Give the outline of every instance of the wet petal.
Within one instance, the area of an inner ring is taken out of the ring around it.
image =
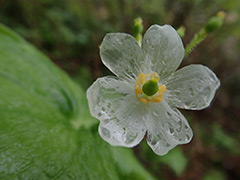
[[[173,28],[169,25],[160,26],[158,25],[152,25],[147,31],[144,36],[143,41],[142,47],[145,55],[145,60],[146,64],[149,64],[149,68],[154,72],[157,72],[160,76],[161,80],[162,79],[166,77],[173,72],[178,68],[184,56],[184,49],[183,44],[181,39],[174,28]]]
[[[166,97],[168,102],[177,107],[185,109],[190,109],[197,110],[205,108],[209,106],[216,92],[220,85],[220,81],[212,71],[208,67],[201,65],[190,65],[180,69],[176,72],[170,77],[164,80],[166,82],[163,82],[167,87]]]
[[[147,127],[148,137],[147,141],[149,145],[157,155],[164,155],[170,150],[179,144],[184,144],[189,142],[192,138],[193,134],[191,129],[187,121],[183,115],[175,108],[170,107],[167,103],[162,101],[161,103],[151,104],[151,112],[147,120]]]
[[[145,53],[145,59],[146,63],[150,66],[151,70],[158,73],[162,79],[176,70],[182,61],[182,60],[184,56],[184,49],[181,38],[179,36],[176,31],[172,26],[168,25],[161,26],[157,25],[154,25],[149,28],[144,36],[143,41],[143,45],[142,45],[144,53]]]
[[[108,33],[104,38],[100,48],[100,54],[102,61],[107,68],[109,69],[120,78],[131,79],[136,79],[136,78],[140,72],[140,67],[142,64],[142,52],[135,38],[127,34],[123,33]]]
[[[102,138],[112,145],[116,145],[128,147],[132,147],[138,144],[143,138],[145,134],[145,128],[144,123],[145,113],[143,109],[143,103],[140,103],[136,98],[134,92],[134,87],[126,82],[117,79],[112,77],[104,77],[96,80],[91,87],[87,90],[87,96],[89,104],[90,111],[92,116],[100,120],[99,131]]]

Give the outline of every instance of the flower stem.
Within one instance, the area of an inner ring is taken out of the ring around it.
[[[198,44],[199,44],[206,38],[207,34],[204,28],[202,28],[198,33],[194,35],[193,39],[191,41],[187,46],[185,50],[185,56],[189,55],[192,50],[195,49]]]
[[[185,50],[185,57],[190,54],[190,52],[196,48],[196,46],[200,44],[207,36],[209,34],[215,31],[220,28],[223,24],[224,19],[226,15],[224,12],[221,11],[217,13],[217,15],[210,18],[206,25],[196,34],[194,36],[190,43],[187,46]]]

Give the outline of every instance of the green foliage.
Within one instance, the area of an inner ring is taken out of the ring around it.
[[[176,148],[172,150],[165,156],[164,156],[160,159],[160,163],[161,162],[167,165],[175,172],[177,176],[180,176],[185,169],[186,169],[188,161],[187,159],[181,150],[182,149]]]
[[[92,78],[93,74],[90,71],[88,67],[84,66],[81,66],[75,74],[74,77],[72,77],[73,80],[80,85],[83,90],[86,91],[91,84],[92,82],[93,76]]]
[[[204,180],[226,180],[226,178],[224,174],[220,171],[215,170],[211,170],[213,171],[208,172],[203,179]]]
[[[118,167],[118,171],[120,175],[120,179],[134,180],[134,179],[139,180],[153,180],[153,179],[139,163],[136,158],[134,158],[133,152],[125,148],[116,147],[112,149],[114,160],[115,160]]]
[[[226,15],[224,12],[218,12],[218,14],[209,19],[209,20],[205,26],[197,33],[196,33],[191,41],[187,46],[185,52],[185,56],[189,55],[189,53],[201,43],[207,36],[209,34],[215,31],[220,28],[223,24],[224,19]],[[180,35],[181,37],[181,34]]]
[[[141,166],[129,149],[116,149],[110,146],[106,143],[98,136],[97,127],[97,121],[90,117],[84,92],[63,72],[52,63],[41,53],[3,25],[0,25],[0,100],[0,179],[81,179],[85,180],[128,179],[153,179]]]
[[[173,173],[175,178],[177,176],[179,177],[186,169],[188,164],[188,160],[187,158],[179,147],[177,147],[168,152],[169,153],[164,156],[158,156],[154,153],[152,151],[148,146],[146,142],[142,142],[141,145],[141,151],[140,157],[143,159],[147,159],[151,164],[150,163],[151,168],[149,170],[156,174],[157,173],[159,173],[160,169],[167,166]]]
[[[227,134],[225,133],[219,125],[215,125],[213,128],[213,135],[212,139],[215,145],[220,148],[224,150],[226,150],[232,154],[239,154],[240,145],[238,141]]]
[[[181,67],[193,63],[206,65],[214,71],[221,81],[222,85],[217,94],[215,101],[210,109],[199,111],[187,111],[187,115],[194,132],[194,138],[188,146],[181,146],[189,164],[179,179],[193,179],[202,178],[209,177],[215,169],[225,175],[227,179],[239,179],[239,149],[240,135],[239,131],[240,85],[239,63],[240,35],[240,0],[215,0],[211,1],[203,0],[141,0],[97,0],[16,0],[12,1],[2,0],[0,4],[0,21],[10,27],[47,54],[57,64],[66,70],[85,91],[96,77],[111,74],[101,63],[99,56],[98,47],[107,32],[123,32],[132,33],[133,20],[137,17],[142,17],[144,26],[143,33],[151,24],[170,24],[177,29],[183,25],[186,29],[183,41],[186,46],[198,31],[208,23],[209,19],[219,11],[225,11],[227,16],[221,29],[212,33],[196,48],[194,52],[183,60]],[[52,111],[61,116],[66,125],[63,132],[75,131],[79,128],[86,132],[86,136],[94,138],[102,144],[101,140],[97,138],[96,120],[90,120],[84,94],[76,85],[72,88],[74,92],[70,92],[71,87],[61,80],[59,73],[53,72],[52,64],[48,62],[41,66],[43,59],[39,58],[33,65],[28,65],[38,56],[34,55],[28,58],[29,51],[23,48],[16,51],[15,45],[20,38],[2,27],[0,41],[1,47],[10,46],[0,51],[0,71],[8,72],[8,79],[3,80],[3,74],[1,73],[0,88],[1,95],[0,104],[0,134],[2,134],[5,124],[11,125],[10,120],[3,120],[1,116],[5,112],[5,116],[14,116],[9,113],[6,105],[2,106],[3,101],[8,93],[12,98],[7,101],[9,107],[13,106],[9,101],[15,102],[18,94],[23,100],[38,101],[33,105],[37,108],[51,110],[48,106],[53,106]],[[160,179],[177,179],[173,169],[160,161],[161,157],[156,156],[147,145],[135,150],[147,169],[152,172]],[[27,91],[15,90],[18,88],[3,87],[12,81],[17,83],[25,88],[30,87]],[[102,149],[108,153],[114,167],[117,158],[109,150],[117,150],[106,145]],[[3,34],[16,40],[13,46],[3,39]],[[40,100],[33,100],[31,91],[36,91],[38,97],[42,98],[44,102],[39,104]],[[25,112],[18,109],[16,116],[20,118],[25,116]],[[10,61],[10,59],[27,59],[28,63],[21,63],[17,61]],[[39,84],[36,88],[31,83],[33,79],[38,79]],[[41,78],[50,75],[46,71],[40,73],[49,66],[51,74],[49,78]],[[123,157],[121,149],[119,154],[121,161],[126,161]],[[125,171],[116,168],[115,175]],[[80,98],[83,105],[77,110]],[[3,152],[4,145],[0,144],[0,152]],[[32,168],[32,173],[40,171],[36,168]],[[0,160],[0,167],[7,163]],[[3,67],[4,56],[8,58]],[[10,55],[10,48],[16,55]],[[61,133],[57,133],[56,138],[61,137]],[[44,179],[44,175],[39,175],[39,179]],[[129,178],[135,174],[124,175]],[[18,147],[20,156],[21,156],[21,147]],[[128,167],[125,162],[121,167]],[[52,127],[52,119],[48,126]],[[64,90],[59,91],[58,85]],[[22,173],[28,168],[22,168]],[[14,175],[8,178],[14,180]],[[23,92],[27,97],[23,99]],[[65,130],[68,125],[70,130]],[[25,122],[25,126],[31,126]],[[19,140],[24,137],[18,136]],[[119,175],[120,179],[125,176]],[[74,140],[73,144],[78,145]],[[5,138],[1,135],[0,139]],[[11,68],[12,64],[16,65]],[[75,98],[77,103],[74,104]],[[22,43],[18,43],[21,47]],[[13,126],[17,124],[13,122]]]

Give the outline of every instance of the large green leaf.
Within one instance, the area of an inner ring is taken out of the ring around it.
[[[41,53],[16,34],[4,26],[0,24],[0,179],[81,179],[85,180],[146,179],[153,179],[141,166],[135,158],[130,149],[115,148],[111,147],[98,136],[97,129],[97,125],[98,121],[90,117],[84,92],[74,83],[69,78],[66,74],[59,69]]]

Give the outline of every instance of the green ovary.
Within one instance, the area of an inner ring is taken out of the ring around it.
[[[157,81],[152,80],[148,80],[142,87],[142,90],[144,93],[145,94],[148,96],[151,96],[158,92],[159,89]]]

